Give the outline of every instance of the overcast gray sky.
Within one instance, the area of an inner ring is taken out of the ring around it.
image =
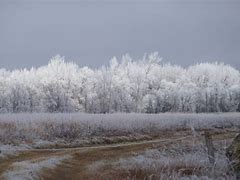
[[[164,61],[185,66],[199,62],[214,61],[224,62],[240,69],[240,0],[138,0],[77,0],[0,0],[0,68],[6,68],[10,69],[46,65],[51,56],[58,54],[63,55],[67,59],[75,62],[82,66],[98,67],[102,65],[108,64],[110,58],[114,56],[120,57],[127,52],[134,58],[142,57],[144,53],[149,53],[157,50]]]

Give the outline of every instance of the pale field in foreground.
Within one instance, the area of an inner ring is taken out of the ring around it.
[[[105,114],[78,114],[6,114],[0,115],[0,151],[0,177],[7,179],[41,179],[235,179],[225,155],[226,146],[228,147],[240,126],[240,113],[212,114]],[[215,149],[216,162],[213,166],[209,163],[204,140],[202,132],[206,130],[211,132]]]
[[[150,139],[154,136],[158,136],[166,131],[186,130],[199,131],[206,129],[238,129],[240,126],[240,113],[201,114],[182,114],[180,113],[152,114],[83,114],[79,113],[73,114],[34,114],[0,114],[0,140],[1,144],[21,145],[22,144],[28,145],[32,147],[40,147],[59,144],[61,146],[80,146],[92,144],[106,144],[114,142],[129,141],[135,141],[139,139]]]

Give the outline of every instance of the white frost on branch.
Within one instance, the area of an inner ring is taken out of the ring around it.
[[[149,55],[145,55],[142,59],[135,61],[128,55],[124,55],[120,61],[115,57],[111,60],[109,66],[93,69],[86,67],[81,67],[71,62],[66,62],[63,57],[58,55],[52,58],[47,66],[37,68],[25,69],[10,71],[4,69],[0,69],[0,112],[76,112],[99,113],[126,112],[158,113],[161,112],[231,112],[240,111],[240,72],[231,66],[220,63],[201,63],[185,68],[174,65],[162,63],[158,53],[153,53]]]

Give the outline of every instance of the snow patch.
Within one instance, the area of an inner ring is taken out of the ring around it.
[[[31,180],[38,179],[39,176],[43,168],[53,169],[54,168],[64,160],[67,159],[68,159],[72,156],[65,156],[61,157],[52,157],[48,159],[40,161],[27,161],[17,162],[12,165],[12,169],[9,170],[2,175],[2,178],[6,180],[27,180],[25,179]]]
[[[18,146],[8,145],[4,145],[0,144],[0,158],[6,158],[8,156],[16,154],[20,151],[22,151],[26,150],[30,148],[28,145],[22,144]]]

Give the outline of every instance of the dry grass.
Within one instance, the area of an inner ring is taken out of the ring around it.
[[[62,163],[53,168],[44,168],[39,177],[46,180],[63,179],[71,179],[75,180],[88,179],[93,180],[128,179],[177,179],[184,178],[221,179],[234,179],[234,177],[228,169],[228,164],[225,155],[225,149],[229,144],[234,134],[230,132],[226,132],[223,134],[218,133],[214,134],[213,133],[214,145],[217,151],[216,156],[216,165],[213,167],[209,164],[203,140],[200,135],[195,137],[184,131],[179,131],[175,132],[171,132],[171,135],[167,134],[161,137],[160,142],[155,141],[103,146],[97,146],[93,148],[89,147],[77,149],[62,149],[57,151],[53,150],[37,150],[22,152],[18,156],[10,157],[1,162],[0,173],[1,174],[11,167],[16,162],[35,161],[33,160],[41,158],[45,159],[58,156],[67,155],[71,155],[72,159],[67,159]]]
[[[132,179],[130,180],[139,179],[182,179],[180,178],[189,179],[235,179],[234,175],[229,167],[228,161],[225,155],[225,148],[229,145],[230,139],[224,140],[218,140],[214,142],[216,150],[216,162],[213,167],[209,162],[204,144],[203,144],[201,139],[196,140],[193,139],[189,141],[184,141],[176,143],[166,144],[164,146],[161,144],[156,145],[141,153],[137,153],[128,157],[120,157],[120,159],[114,161],[110,161],[96,162],[89,166],[89,170],[93,172],[99,172],[91,179]]]
[[[0,157],[0,175],[7,171],[16,162],[33,161],[40,158],[49,158],[61,155],[70,155],[74,158],[70,160],[66,160],[52,169],[44,169],[43,173],[39,176],[44,179],[97,179],[101,180],[116,179],[176,179],[187,178],[192,179],[197,178],[208,179],[235,179],[229,168],[227,160],[225,156],[225,149],[229,144],[231,140],[240,126],[240,114],[234,113],[229,113],[225,114],[163,114],[153,115],[131,114],[90,115],[84,114],[38,114],[0,115],[0,145],[19,145],[24,144],[29,146],[29,148],[39,148],[39,150],[20,152],[4,159]],[[212,132],[214,143],[216,150],[216,163],[213,167],[209,164],[205,147],[201,134],[203,130],[209,130]],[[81,149],[62,149],[58,151],[42,149],[40,148],[59,148],[79,147],[82,146],[97,146],[94,148],[88,147]],[[140,142],[143,140],[148,141],[153,139],[160,139],[161,143],[154,141],[148,143]],[[98,146],[107,144],[119,144],[116,146]],[[123,144],[127,142],[136,142],[141,141],[137,143]]]
[[[206,129],[216,129],[220,130],[225,129],[235,129],[240,126],[240,113],[212,114],[152,114],[148,115],[144,114],[98,114],[80,114],[5,114],[0,116],[0,140],[1,144],[13,144],[11,145],[27,144],[36,148],[40,148],[48,146],[55,147],[72,147],[96,144],[104,144],[143,140],[161,136],[163,134],[184,130],[199,131]]]

